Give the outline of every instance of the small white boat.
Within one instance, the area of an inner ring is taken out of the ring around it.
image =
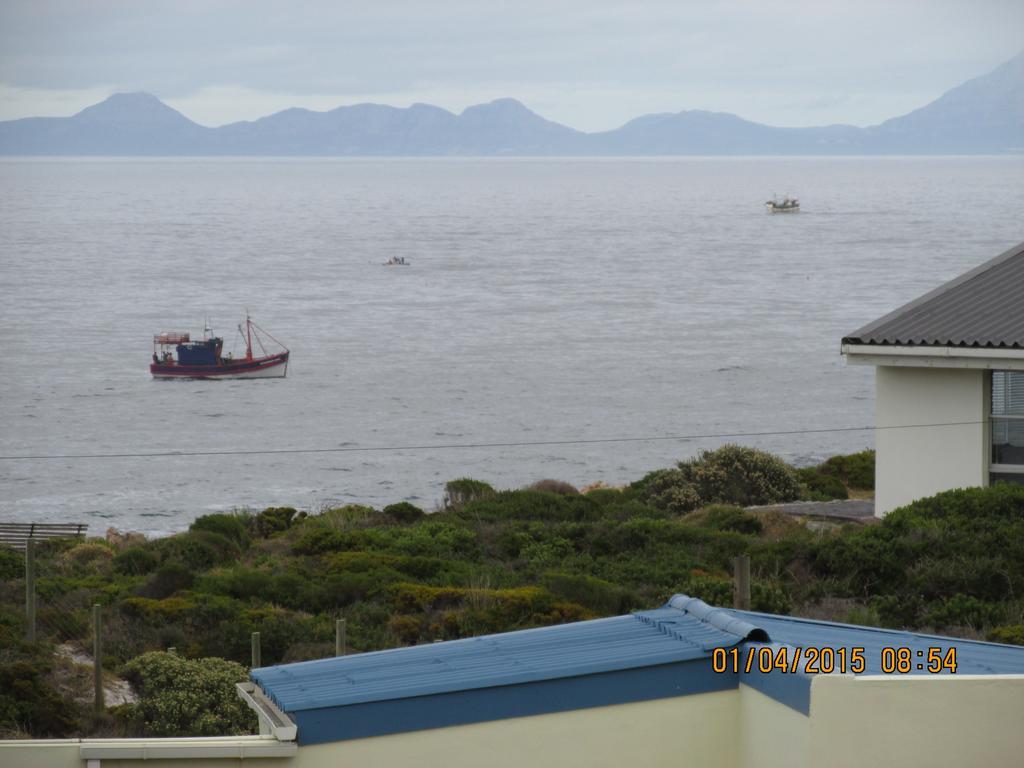
[[[799,212],[800,208],[800,204],[798,198],[786,196],[782,200],[774,199],[766,202],[765,206],[769,213],[792,213]]]

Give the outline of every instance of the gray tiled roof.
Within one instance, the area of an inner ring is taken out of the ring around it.
[[[1024,242],[1002,254],[856,331],[843,339],[843,344],[1024,348]]]

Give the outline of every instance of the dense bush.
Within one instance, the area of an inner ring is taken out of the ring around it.
[[[865,450],[857,453],[830,457],[817,468],[820,473],[837,477],[847,486],[854,489],[873,490],[875,478],[875,450]]]
[[[702,451],[696,458],[678,463],[677,468],[653,472],[631,487],[642,498],[659,507],[675,513],[685,512],[709,504],[733,504],[741,506],[763,505],[794,500],[800,496],[800,486],[796,472],[778,457],[760,450],[733,445],[726,445],[714,451]]]
[[[457,510],[469,502],[495,495],[495,489],[487,483],[467,478],[456,479],[446,483],[443,504],[445,508]]]
[[[193,570],[178,562],[172,561],[159,567],[146,583],[139,588],[138,594],[142,596],[157,599],[163,599],[191,586],[195,578]]]
[[[299,512],[291,507],[272,507],[265,509],[250,519],[250,525],[255,535],[260,538],[266,538],[290,529],[294,523],[301,521],[307,516],[305,512]]]
[[[133,576],[146,574],[150,573],[156,569],[160,561],[158,554],[149,546],[133,546],[118,553],[113,559],[113,566],[115,571],[121,574]]]
[[[24,554],[4,545],[0,545],[0,579],[5,580],[20,578],[24,576],[25,570],[25,556]]]
[[[596,519],[602,515],[600,504],[586,496],[558,494],[532,490],[520,490],[516,491],[502,491],[463,505],[459,514],[462,519],[487,520],[517,519],[522,520],[572,520],[579,521]]]
[[[390,516],[400,523],[411,523],[422,518],[425,514],[422,509],[408,502],[403,501],[392,505],[385,506],[382,511],[385,514]]]
[[[45,677],[50,670],[50,661],[41,655],[33,659],[8,662],[0,661],[0,735],[16,736],[23,732],[36,738],[61,737],[79,728],[78,708],[71,702],[61,697]]]
[[[552,594],[565,600],[585,607],[599,614],[605,615],[625,613],[638,605],[637,596],[620,587],[607,581],[583,574],[572,574],[549,572],[543,577],[541,584]]]
[[[714,530],[729,531],[746,534],[755,535],[760,534],[763,529],[763,523],[754,515],[749,513],[738,507],[718,504],[705,508],[703,516],[703,525]]]
[[[579,495],[579,490],[570,483],[563,481],[552,479],[543,479],[530,484],[526,490],[538,491],[558,494],[563,495]]]
[[[190,531],[208,531],[222,536],[236,545],[240,549],[245,549],[249,543],[249,536],[245,519],[241,515],[221,514],[212,514],[199,517],[193,521],[189,528]]]
[[[65,571],[74,574],[86,574],[105,571],[115,555],[111,547],[105,543],[93,540],[80,543],[62,553],[57,560]]]
[[[823,473],[819,467],[806,467],[797,470],[797,474],[801,483],[806,487],[807,493],[803,495],[809,500],[824,501],[843,499],[849,498],[848,490],[841,479],[835,475]]]
[[[888,514],[881,523],[824,541],[814,552],[814,564],[818,575],[833,580],[841,593],[868,599],[885,623],[900,626],[927,626],[935,628],[966,626],[978,629],[999,621],[1024,591],[1024,487],[999,484],[993,487],[948,491],[913,503]]]
[[[194,530],[183,534],[155,540],[145,545],[157,554],[161,563],[175,562],[192,571],[201,571],[236,558],[241,554],[240,549],[236,543],[221,533],[203,530]]]
[[[630,486],[630,490],[638,495],[644,501],[672,514],[682,514],[693,510],[700,506],[702,501],[698,491],[685,472],[679,469],[668,468],[654,471]]]
[[[52,648],[43,642],[30,643],[25,640],[26,627],[23,612],[14,608],[0,607],[0,738],[31,736],[36,738],[61,737],[77,731],[80,726],[81,707],[61,696],[47,678],[52,669]]]
[[[218,658],[209,658],[190,660],[173,653],[151,652],[135,658],[124,667],[123,674],[133,685],[140,697],[138,703],[127,707],[124,716],[142,735],[159,737],[236,735],[256,733],[257,717],[238,696],[234,685],[247,679],[245,668],[238,664]]]

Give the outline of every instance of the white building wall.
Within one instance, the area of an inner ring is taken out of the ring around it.
[[[876,369],[876,479],[875,514],[881,516],[912,501],[949,489],[987,485],[988,479],[988,460],[985,370],[968,368],[904,367],[878,365]],[[952,424],[958,425],[904,428],[908,425]]]
[[[738,768],[813,768],[809,762],[811,719],[749,686],[742,684],[738,688],[740,702],[739,753],[737,763]]]
[[[836,768],[864,768],[868,766],[898,766],[902,768],[964,768],[968,766],[1024,766],[1024,675],[956,675],[857,676],[845,675],[818,675],[812,680],[809,765]]]
[[[676,768],[693,765],[710,768],[734,768],[737,764],[738,690],[725,691],[495,721],[325,744],[302,746],[293,761],[283,761],[273,768],[333,768],[340,766],[375,768],[560,768],[571,765],[592,768]],[[271,768],[272,761],[260,761],[262,768]]]
[[[737,768],[739,693],[736,689],[593,708],[328,743],[299,746],[296,756],[284,758],[211,759],[207,758],[139,759],[102,759],[100,768],[228,768],[239,765],[260,768],[557,768],[574,765],[589,768],[677,768],[688,765],[703,768]],[[117,744],[110,740],[41,740],[0,743],[0,768],[85,768],[87,762],[79,758],[82,744]],[[197,746],[216,744],[222,739],[187,739],[189,744]],[[153,739],[154,746],[170,740]]]

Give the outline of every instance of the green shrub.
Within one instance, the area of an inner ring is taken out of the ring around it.
[[[795,500],[800,496],[800,486],[796,472],[778,457],[760,450],[733,445],[726,445],[714,451],[702,451],[696,458],[678,463],[677,468],[658,470],[649,474],[630,487],[643,500],[674,514],[681,514],[708,504],[732,504],[740,506],[762,505]]]
[[[847,486],[851,488],[865,490],[873,490],[875,478],[875,450],[865,450],[854,454],[833,456],[817,467],[820,473],[837,477]]]
[[[925,613],[923,620],[926,625],[939,629],[964,626],[976,629],[991,625],[1001,619],[1004,609],[1000,605],[988,603],[970,595],[957,594],[939,602],[934,603]]]
[[[809,557],[817,577],[834,583],[838,593],[867,600],[887,626],[968,626],[979,629],[1004,620],[1007,605],[1024,591],[1024,487],[998,484],[991,487],[947,491],[892,511],[879,524],[853,529],[844,534],[820,540]]]
[[[631,486],[631,490],[638,494],[645,501],[671,514],[679,515],[693,510],[700,506],[702,502],[699,492],[686,473],[677,468],[654,470]]]
[[[218,594],[224,594],[242,600],[247,600],[267,595],[270,590],[273,580],[273,576],[267,572],[243,566],[236,566],[231,568],[212,572],[203,578],[201,585],[204,590]]]
[[[692,576],[685,584],[685,588],[680,591],[692,597],[696,597],[713,606],[731,606],[733,602],[733,584],[731,580],[723,578],[718,578],[702,575]]]
[[[163,563],[176,562],[193,571],[202,571],[227,561],[236,559],[240,554],[240,549],[236,543],[222,534],[205,530],[196,530],[156,540],[147,545],[155,550]]]
[[[4,545],[0,545],[0,580],[6,580],[18,578],[23,578],[25,573],[25,556],[24,554]]]
[[[579,495],[579,490],[574,486],[568,482],[552,479],[543,479],[529,485],[525,490],[537,491],[562,495]]]
[[[637,602],[636,596],[614,584],[591,576],[549,572],[541,579],[541,585],[555,596],[590,609],[603,615],[627,613]]]
[[[287,530],[294,524],[306,518],[307,514],[290,507],[273,507],[265,509],[250,520],[250,524],[256,536],[266,538]]]
[[[34,738],[62,737],[80,728],[78,707],[60,696],[46,678],[50,670],[50,661],[41,655],[31,660],[0,661],[0,730],[9,733],[26,732]]]
[[[313,555],[349,549],[356,544],[357,538],[343,531],[332,530],[324,527],[315,527],[302,532],[293,546],[293,550],[296,554]]]
[[[422,509],[408,502],[403,501],[395,504],[389,505],[383,508],[382,512],[387,515],[402,523],[411,523],[423,518],[425,514]]]
[[[1024,646],[1024,624],[997,626],[988,633],[988,640],[994,642]]]
[[[718,504],[710,506],[705,509],[703,523],[705,527],[715,530],[728,531],[751,535],[759,535],[763,530],[763,523],[754,515],[749,513],[738,507]]]
[[[249,544],[249,536],[244,518],[238,515],[217,513],[199,517],[193,521],[189,527],[189,531],[208,531],[222,536],[236,545],[240,550],[244,550]]]
[[[532,490],[501,491],[487,497],[466,504],[459,513],[462,520],[501,520],[505,519],[562,521],[579,521],[596,519],[601,516],[601,508],[595,501],[585,496],[575,495],[563,495]]]
[[[168,562],[160,567],[153,575],[138,591],[139,596],[160,599],[172,596],[176,592],[189,588],[193,583],[195,577],[193,571],[182,564],[177,562]]]
[[[114,570],[118,573],[126,575],[144,575],[152,572],[158,567],[160,558],[150,545],[129,547],[115,555],[112,562]]]
[[[817,501],[826,501],[838,499],[847,499],[849,494],[845,485],[836,475],[823,473],[818,467],[807,467],[796,470],[801,483],[807,488],[807,493],[803,494],[807,499]]]
[[[470,502],[495,495],[495,489],[487,483],[467,478],[456,479],[446,483],[443,501],[443,506],[447,509],[458,510]]]
[[[111,547],[98,541],[85,541],[63,552],[58,559],[59,564],[65,572],[78,575],[90,574],[105,571],[109,566],[115,554]]]
[[[703,504],[720,503],[742,506],[762,505],[795,500],[799,495],[799,483],[795,471],[786,463],[772,454],[755,449],[734,445],[726,445],[712,451],[702,451],[697,458],[679,463],[679,469],[685,477],[695,488]]]
[[[143,735],[156,737],[241,735],[255,733],[257,729],[257,717],[238,696],[235,684],[246,680],[246,669],[238,664],[218,658],[187,659],[173,653],[150,652],[133,659],[124,666],[123,674],[133,685],[140,698],[137,704],[129,705],[125,716]]]

